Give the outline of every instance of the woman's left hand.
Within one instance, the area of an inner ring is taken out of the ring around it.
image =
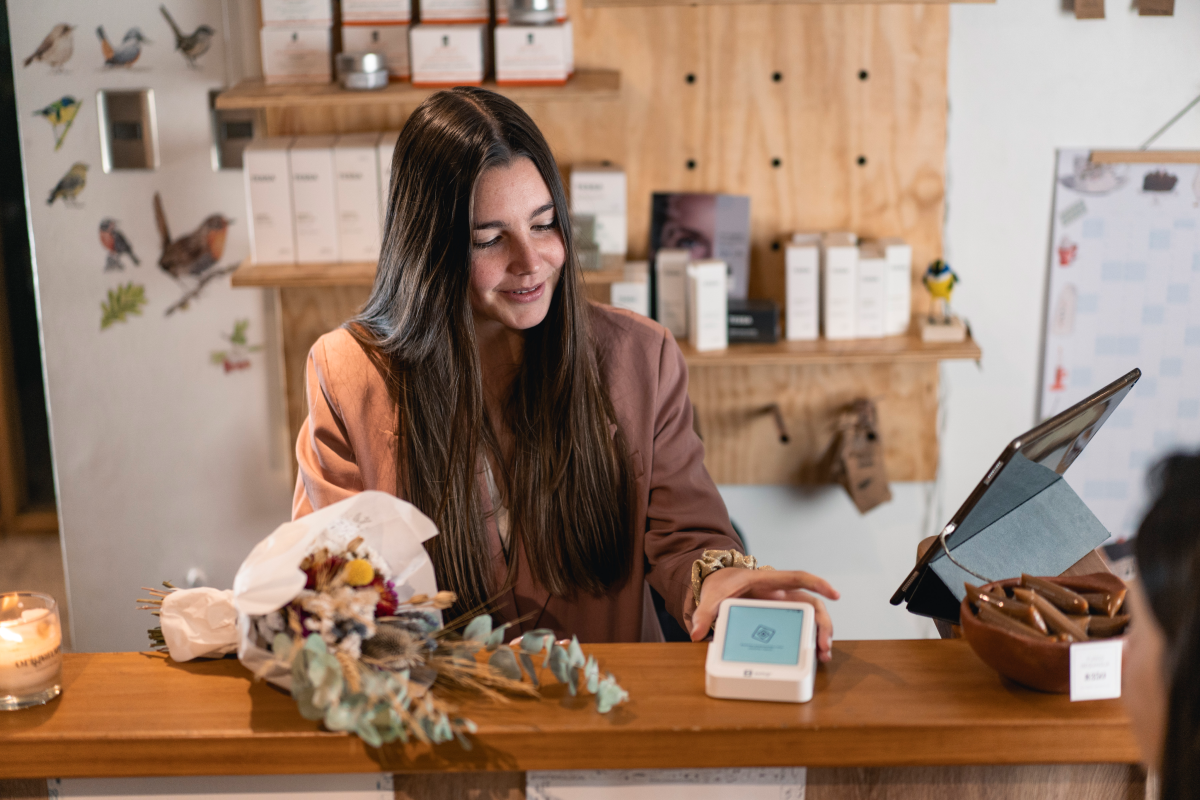
[[[814,606],[817,631],[817,654],[820,661],[828,662],[831,657],[833,627],[831,619],[822,600],[809,592],[813,592],[831,600],[838,600],[840,595],[830,584],[820,577],[801,571],[751,570],[725,567],[706,576],[701,586],[700,601],[692,616],[690,636],[693,641],[699,641],[707,635],[715,621],[720,603],[729,597],[748,597],[759,599],[808,602]]]

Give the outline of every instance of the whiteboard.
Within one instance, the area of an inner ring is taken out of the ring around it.
[[[1200,446],[1200,168],[1195,164],[1092,164],[1087,150],[1063,150],[1058,152],[1039,412],[1044,421],[1137,366],[1144,375],[1065,476],[1068,482],[1118,541],[1133,536],[1147,505],[1146,470],[1166,453]]]

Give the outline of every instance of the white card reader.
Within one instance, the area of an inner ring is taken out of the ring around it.
[[[729,598],[720,603],[713,641],[708,646],[706,662],[706,695],[719,698],[804,703],[812,699],[816,666],[816,638],[815,609],[811,603]]]

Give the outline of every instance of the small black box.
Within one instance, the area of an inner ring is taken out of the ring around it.
[[[772,300],[744,300],[728,299],[728,339],[730,344],[741,343],[776,343],[780,337],[779,306]]]

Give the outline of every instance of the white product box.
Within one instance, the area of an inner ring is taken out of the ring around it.
[[[821,293],[821,313],[823,333],[827,339],[853,339],[856,335],[857,304],[856,299],[858,254],[857,239],[853,234],[833,233],[822,236]]]
[[[345,262],[364,262],[378,259],[380,251],[379,169],[378,164],[378,134],[368,133],[339,136],[334,147],[335,191],[338,219],[338,238],[339,260]]]
[[[664,248],[657,251],[655,261],[655,289],[656,299],[655,318],[678,339],[684,339],[688,334],[687,301],[687,268],[690,258],[690,251],[681,249]]]
[[[610,304],[615,307],[632,311],[644,316],[649,316],[649,285],[645,282],[635,282],[619,281],[610,285]]]
[[[429,24],[444,23],[487,23],[490,18],[490,5],[489,0],[420,0],[420,22]]]
[[[507,24],[509,21],[509,12],[510,4],[509,0],[496,0],[496,22],[499,24]],[[554,0],[555,17],[558,22],[562,22],[566,20],[568,12],[567,4],[567,0]]]
[[[410,27],[410,44],[411,78],[413,85],[432,87],[481,84],[484,77],[486,34],[487,26],[475,24],[461,25],[436,25],[418,24]]]
[[[312,136],[295,138],[289,150],[289,163],[291,176],[296,245],[296,262],[301,263],[337,262],[339,254],[337,231],[338,221],[334,183],[335,179],[333,148],[336,136]]]
[[[331,0],[261,0],[262,23],[266,26],[293,26],[300,23],[315,25],[331,26],[333,18]]]
[[[264,83],[271,84],[312,83],[328,83],[332,81],[331,62],[331,29],[327,27],[268,27],[261,28],[261,52]]]
[[[394,80],[408,80],[410,76],[409,49],[409,33],[407,24],[388,24],[370,25],[355,24],[342,26],[342,44],[343,52],[364,52],[368,51],[382,53],[386,58],[390,78]]]
[[[379,204],[381,217],[381,234],[383,224],[386,220],[387,211],[390,201],[390,187],[392,159],[399,136],[399,131],[385,131],[379,135],[377,147],[377,161],[379,172]]]
[[[857,272],[855,338],[877,338],[885,335],[885,308],[887,265],[883,249],[872,244],[859,247]]]
[[[295,248],[288,148],[292,140],[288,137],[252,140],[243,152],[243,168],[248,215],[251,259],[254,263],[295,263]]]
[[[785,252],[785,290],[786,294],[785,315],[786,339],[791,341],[814,340],[819,337],[819,312],[820,234],[795,234]]]
[[[595,218],[595,240],[602,254],[623,255],[627,248],[627,178],[622,168],[612,165],[583,164],[571,166],[569,182],[571,213],[591,215]]]
[[[341,0],[342,20],[343,24],[358,23],[378,24],[383,23],[407,23],[411,21],[412,0]]]
[[[885,287],[885,335],[897,335],[907,333],[911,324],[912,308],[912,248],[901,239],[892,237],[878,240],[883,249],[888,266]]]
[[[688,302],[688,337],[693,347],[700,352],[724,349],[728,347],[728,311],[727,266],[722,260],[702,260],[691,263],[687,268]]]
[[[568,25],[557,25],[523,26],[500,25],[495,28],[494,37],[495,51],[495,76],[498,85],[563,85],[570,75],[568,42],[572,32]]]

